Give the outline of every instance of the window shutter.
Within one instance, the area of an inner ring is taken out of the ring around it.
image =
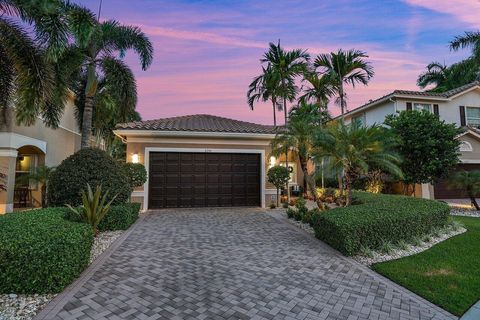
[[[437,116],[439,116],[439,105],[437,104],[433,104],[433,113]]]
[[[465,106],[459,106],[460,112],[460,125],[462,126],[466,126],[466,121],[465,110]]]
[[[407,111],[411,111],[412,109],[412,103],[411,102],[407,102],[406,105],[406,109]]]

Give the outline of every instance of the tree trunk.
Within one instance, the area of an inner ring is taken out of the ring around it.
[[[277,198],[276,196],[277,207],[279,207],[279,188],[275,189],[277,190]]]
[[[352,191],[351,193],[352,184],[351,177],[348,171],[346,171],[345,174],[345,181],[346,195],[345,199],[346,201],[345,205],[346,207],[350,205],[352,201]]]
[[[308,163],[306,159],[301,156],[299,156],[299,158],[300,166],[304,176],[303,181],[303,189],[304,199],[307,195],[307,178],[308,172],[307,167],[308,169]],[[313,194],[313,189],[312,192]]]
[[[340,196],[343,196],[344,191],[343,184],[343,180],[341,172],[338,172],[337,175],[337,179],[339,187],[339,192]]]
[[[285,126],[286,126],[288,122],[287,105],[286,96],[283,97],[283,102],[285,122]],[[286,184],[287,196],[287,201],[289,204],[290,200],[290,195],[289,182],[288,180]],[[289,171],[288,158],[288,145],[286,148],[286,154],[285,152],[286,160],[285,158],[286,167]]]
[[[476,210],[480,210],[480,207],[476,200],[475,196],[470,194],[469,196],[472,204],[475,208]]]
[[[276,107],[274,102],[273,104],[273,116],[274,124],[275,128],[277,126],[276,121]]]
[[[85,104],[83,112],[82,128],[81,145],[81,149],[87,148],[90,147],[90,143],[92,131],[92,121],[93,101],[93,97],[87,96],[85,99]]]
[[[345,110],[344,99],[344,92],[343,83],[340,78],[339,93],[340,97],[341,111],[341,119],[343,123]]]

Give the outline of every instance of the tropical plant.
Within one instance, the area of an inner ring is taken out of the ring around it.
[[[428,86],[434,86],[427,91],[436,92],[442,92],[453,89],[472,82],[479,79],[479,74],[480,66],[479,62],[470,57],[454,64],[447,66],[438,62],[433,62],[427,65],[427,70],[418,76],[417,85],[422,88],[426,88]]]
[[[326,129],[322,131],[318,131],[315,140],[314,153],[319,156],[327,157],[331,166],[339,172],[343,172],[343,177],[339,181],[339,188],[343,194],[343,184],[345,187],[346,194],[345,203],[346,207],[352,203],[352,181],[360,175],[368,173],[369,169],[373,167],[380,168],[385,171],[401,177],[402,173],[399,164],[401,160],[399,155],[394,150],[396,140],[391,133],[386,129],[376,125],[370,126],[362,126],[354,124],[346,125],[341,121],[332,121],[326,125]]]
[[[319,207],[323,208],[317,195],[316,190],[314,175],[308,172],[308,162],[312,160],[312,152],[314,132],[321,128],[323,120],[321,116],[317,105],[303,103],[291,109],[289,117],[289,121],[284,129],[278,133],[271,143],[273,155],[278,156],[283,153],[286,149],[292,150],[294,156],[298,158],[302,172],[304,177],[303,186],[304,193],[306,193],[309,187],[315,201],[319,203]]]
[[[303,89],[304,94],[299,98],[299,103],[311,103],[316,104],[318,108],[322,111],[327,111],[328,105],[330,99],[335,93],[335,89],[330,78],[313,72],[305,72],[303,80],[308,83],[308,87]]]
[[[450,43],[450,48],[455,51],[465,48],[472,48],[472,57],[480,62],[480,31],[476,31],[474,32],[466,32],[460,36],[456,36]]]
[[[283,107],[286,124],[288,121],[288,112],[287,101],[292,102],[295,100],[298,89],[295,85],[295,81],[296,77],[300,76],[306,72],[308,66],[308,62],[310,58],[309,54],[305,50],[299,49],[295,49],[287,51],[282,48],[279,40],[277,44],[271,43],[269,45],[269,50],[265,52],[262,59],[260,60],[263,65],[265,62],[276,80],[277,78],[278,92],[278,96],[283,99]]]
[[[260,101],[265,102],[269,100],[271,101],[273,109],[273,114],[274,126],[278,125],[277,124],[276,115],[276,110],[281,111],[283,107],[282,104],[278,103],[279,93],[279,82],[278,75],[272,72],[271,66],[263,67],[262,65],[262,74],[254,78],[249,86],[249,90],[247,92],[247,98],[249,106],[253,111],[254,107],[254,103]]]
[[[15,116],[17,124],[32,125],[38,117],[42,118],[46,126],[56,128],[59,123],[69,93],[64,84],[67,79],[68,73],[58,71],[70,70],[68,65],[61,58],[69,46],[69,42],[72,36],[83,40],[90,31],[91,20],[85,18],[85,10],[81,7],[68,1],[58,0],[40,0],[36,1],[20,0],[0,0],[0,86],[3,90],[0,94],[0,109],[3,123],[9,121],[13,111],[9,107],[15,104]]]
[[[403,179],[405,186],[405,193],[409,194],[414,191],[409,189],[412,184],[431,183],[439,179],[446,178],[458,163],[458,155],[459,141],[455,139],[457,135],[461,133],[461,129],[456,128],[455,124],[448,124],[441,120],[434,114],[425,110],[419,111],[403,111],[396,115],[387,116],[384,123],[391,128],[399,141],[397,149],[403,160],[401,167],[404,174]]]
[[[279,194],[279,190],[284,187],[290,178],[290,174],[289,169],[283,166],[274,166],[268,170],[267,174],[267,178],[268,182],[272,183],[276,188],[277,194],[276,192],[277,208],[279,205],[279,200],[280,196]]]
[[[48,202],[48,184],[50,176],[54,169],[53,167],[49,167],[44,165],[41,165],[34,168],[27,174],[19,176],[16,180],[16,184],[24,185],[28,185],[32,182],[41,184],[42,199],[42,207],[47,207],[48,205],[47,200]]]
[[[68,47],[60,58],[64,63],[69,65],[69,70],[75,70],[66,77],[62,83],[64,89],[73,82],[71,86],[76,95],[77,116],[82,128],[81,148],[86,148],[90,146],[92,131],[92,124],[95,112],[100,122],[108,125],[114,121],[133,115],[137,99],[136,83],[132,71],[121,59],[125,56],[125,51],[132,50],[139,56],[142,69],[146,70],[152,62],[153,54],[153,46],[147,37],[138,27],[122,25],[114,20],[102,21],[87,9],[83,9],[80,18],[91,22],[88,33],[79,35],[73,33],[73,44]],[[98,127],[97,121],[97,130],[101,131],[103,126]]]
[[[366,86],[374,74],[373,68],[369,62],[364,59],[369,57],[365,52],[353,49],[346,51],[340,49],[336,52],[332,52],[327,54],[321,54],[317,56],[314,62],[314,67],[320,69],[320,73],[328,77],[334,86],[335,92],[338,97],[338,104],[340,104],[342,119],[347,107],[346,96],[344,85],[352,85],[352,87],[359,83]]]
[[[89,184],[87,184],[87,192],[84,190],[81,191],[82,204],[84,204],[79,208],[75,208],[67,204],[66,205],[73,214],[77,215],[79,219],[86,223],[91,225],[95,235],[99,234],[98,233],[98,226],[110,209],[110,207],[116,196],[116,195],[107,202],[108,196],[109,191],[107,190],[102,196],[102,189],[101,185],[97,185],[95,192],[93,192]]]
[[[454,188],[460,189],[465,195],[469,197],[472,204],[476,210],[480,210],[480,207],[475,198],[480,195],[480,171],[476,170],[474,171],[460,171],[454,174],[448,181],[449,187]]]

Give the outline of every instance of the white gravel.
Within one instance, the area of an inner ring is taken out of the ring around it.
[[[480,211],[472,208],[456,207],[452,207],[451,210],[451,215],[459,216],[476,217],[480,217]]]
[[[431,241],[427,242],[422,242],[419,246],[410,245],[405,249],[394,249],[392,253],[389,254],[373,251],[371,257],[364,256],[358,255],[353,257],[353,259],[365,265],[369,266],[373,264],[401,258],[416,254],[424,251],[439,243],[457,235],[461,234],[467,231],[465,228],[462,227],[455,231],[451,230],[447,231],[443,234],[438,237],[431,237]]]
[[[44,308],[57,294],[49,294],[43,295],[37,294],[33,295],[13,294],[0,294],[0,320],[29,320],[34,318],[36,314]],[[124,231],[106,231],[98,234],[94,241],[91,252],[90,263],[91,263],[113,243]]]

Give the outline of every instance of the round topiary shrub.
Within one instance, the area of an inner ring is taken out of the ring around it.
[[[81,198],[80,193],[87,188],[87,182],[94,190],[97,185],[102,185],[102,189],[109,192],[109,197],[117,196],[114,201],[113,204],[125,203],[128,199],[132,189],[122,168],[117,162],[104,151],[93,148],[89,148],[81,150],[64,160],[52,173],[48,183],[49,192],[48,195],[48,202],[50,206],[63,206],[66,204],[77,206],[81,205]]]
[[[122,164],[122,169],[125,174],[126,175],[130,185],[133,188],[139,187],[143,185],[146,181],[147,179],[147,172],[143,164],[137,163],[126,163]]]

